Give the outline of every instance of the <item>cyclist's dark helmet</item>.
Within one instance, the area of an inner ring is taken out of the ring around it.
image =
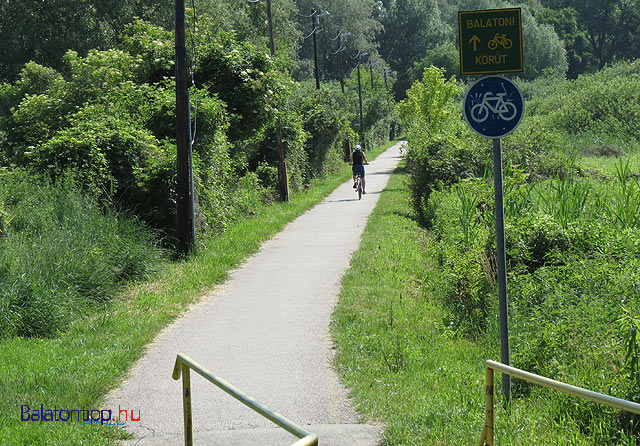
[[[362,150],[361,149],[361,146],[358,144],[355,145],[355,150],[358,151]]]

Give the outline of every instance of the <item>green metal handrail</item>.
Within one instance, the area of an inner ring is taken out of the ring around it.
[[[173,380],[178,380],[182,375],[183,395],[184,429],[185,435],[185,446],[193,446],[191,399],[190,368],[236,399],[300,439],[291,446],[317,446],[318,442],[318,436],[306,430],[242,392],[224,380],[214,375],[208,370],[201,365],[184,354],[178,353],[172,374]]]
[[[485,392],[486,414],[485,424],[479,444],[481,446],[494,446],[494,370],[545,387],[581,398],[589,400],[605,405],[640,415],[640,404],[585,389],[538,375],[493,361],[487,359],[486,364],[486,381]]]

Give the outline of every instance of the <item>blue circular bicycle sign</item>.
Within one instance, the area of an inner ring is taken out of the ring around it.
[[[518,126],[524,113],[524,101],[521,93],[515,84],[508,79],[498,76],[489,76],[481,79],[474,83],[466,94],[464,102],[464,116],[471,128],[482,136],[490,138],[500,138],[509,134]]]

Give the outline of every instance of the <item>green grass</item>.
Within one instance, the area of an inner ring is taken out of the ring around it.
[[[631,169],[636,173],[640,172],[640,143],[634,138],[590,133],[578,135],[557,130],[553,133],[559,146],[561,153],[570,160],[575,156],[576,165],[588,174],[607,177],[615,176],[617,163],[629,161]]]
[[[608,178],[615,177],[616,173],[616,169],[619,164],[629,162],[629,166],[632,172],[636,174],[640,174],[640,154],[633,154],[631,155],[626,155],[620,158],[611,157],[611,158],[592,156],[579,157],[576,164],[588,173],[593,173]]]
[[[289,204],[278,203],[258,209],[256,216],[233,225],[221,235],[208,242],[198,253],[183,261],[162,266],[157,280],[140,283],[129,288],[102,311],[75,321],[69,328],[53,338],[46,339],[17,337],[0,341],[0,378],[0,445],[68,445],[73,444],[110,445],[118,438],[126,437],[124,431],[105,426],[82,426],[78,423],[48,422],[20,422],[20,406],[24,404],[34,407],[73,409],[113,409],[100,406],[107,392],[118,386],[130,368],[143,355],[145,345],[152,341],[159,331],[181,314],[207,291],[226,279],[228,271],[236,267],[289,222],[318,203],[336,187],[351,176],[350,168],[346,163],[340,171],[322,180],[314,181],[311,188],[303,193],[293,194]],[[372,159],[393,143],[368,152]],[[172,370],[166,370],[168,378]]]
[[[19,336],[32,337],[54,337],[58,331],[64,331],[72,321],[83,315],[96,311],[110,302],[124,283],[146,277],[163,256],[157,245],[154,234],[130,217],[110,212],[81,194],[72,183],[54,185],[36,180],[32,175],[19,171],[0,174],[0,201],[7,216],[0,237],[0,338]]]
[[[354,255],[350,269],[343,279],[340,301],[335,311],[332,329],[337,345],[336,365],[358,406],[368,420],[381,420],[386,424],[383,445],[457,445],[478,443],[484,420],[484,360],[500,358],[496,316],[490,324],[488,337],[477,343],[458,336],[445,321],[450,320],[441,303],[438,293],[442,277],[435,258],[438,247],[435,234],[422,229],[414,219],[405,182],[406,173],[401,165],[391,179],[366,227],[360,248]],[[605,431],[604,425],[580,426],[570,414],[600,410],[599,406],[566,396],[555,396],[551,390],[533,387],[528,397],[515,398],[508,410],[503,409],[500,393],[496,405],[496,445],[596,445],[599,431]],[[620,444],[635,444],[621,436]],[[496,374],[496,388],[500,387],[500,374]],[[587,429],[593,436],[585,435]]]

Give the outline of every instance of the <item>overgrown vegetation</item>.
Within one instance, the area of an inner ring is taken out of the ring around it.
[[[539,82],[523,86],[529,97],[526,117],[518,130],[504,140],[505,212],[510,322],[513,364],[526,370],[630,400],[640,401],[636,370],[637,346],[636,327],[640,320],[639,262],[640,254],[640,174],[637,170],[637,126],[640,122],[632,103],[620,100],[638,95],[637,63],[620,63],[602,72],[574,80],[543,85]],[[422,83],[415,83],[401,107],[409,129],[408,161],[414,209],[435,236],[430,254],[441,271],[434,287],[436,301],[447,309],[442,321],[452,335],[461,336],[482,344],[498,345],[493,186],[488,143],[477,138],[460,122],[460,112],[452,108],[456,90],[455,79],[445,81],[441,69],[426,69]],[[640,420],[612,410],[582,406],[560,396],[554,398],[556,417],[568,417],[593,444],[629,444],[640,431]],[[583,156],[618,157],[603,170],[584,170],[578,160]],[[526,397],[532,389],[519,383],[515,393]],[[612,142],[626,139],[625,150]],[[418,129],[428,128],[427,136]]]
[[[461,336],[449,323],[450,308],[442,303],[440,283],[443,275],[437,254],[442,248],[437,231],[423,230],[415,219],[404,183],[408,173],[402,165],[392,177],[364,231],[360,248],[354,255],[350,269],[343,278],[340,302],[335,312],[332,330],[337,346],[336,365],[366,419],[383,420],[386,426],[383,439],[384,445],[446,445],[477,444],[484,422],[484,360],[499,357],[498,339],[492,332],[484,338],[473,341]],[[527,398],[514,398],[506,411],[499,391],[495,406],[495,444],[587,446],[603,444],[601,440],[619,414],[614,411],[603,413],[601,407],[572,397],[555,394],[551,390],[533,386],[527,390]],[[614,444],[634,445],[634,439],[621,432]],[[590,413],[598,414],[598,422],[584,423]],[[573,382],[584,379],[577,372]],[[499,373],[494,383],[499,387]]]
[[[199,253],[177,262],[165,260],[155,266],[156,273],[149,279],[130,284],[109,305],[93,306],[69,326],[50,337],[9,337],[0,340],[0,373],[4,385],[0,387],[0,444],[30,446],[36,444],[59,446],[74,444],[111,445],[127,435],[125,431],[108,426],[83,426],[79,423],[51,422],[20,422],[20,405],[51,408],[104,408],[104,396],[120,383],[131,367],[144,353],[146,345],[168,324],[183,313],[186,308],[226,279],[228,271],[238,267],[246,258],[257,251],[263,242],[275,235],[288,223],[318,203],[338,186],[351,178],[351,170],[347,164],[323,179],[316,179],[308,190],[293,193],[290,203],[273,203],[257,207],[253,217],[232,223],[226,231],[208,240]],[[3,213],[5,224],[10,229],[15,220],[5,223],[15,214]],[[373,158],[385,149],[388,145],[368,153]],[[69,256],[78,256],[75,247]],[[36,245],[30,252],[38,250]]]
[[[89,51],[85,56],[69,49],[57,70],[30,61],[22,68],[15,82],[0,83],[0,165],[3,183],[0,192],[0,207],[3,211],[0,263],[0,307],[7,310],[0,324],[0,336],[55,336],[88,307],[108,304],[120,284],[143,278],[158,255],[157,244],[171,250],[176,217],[176,169],[174,51],[174,34],[138,18],[122,27],[117,48]],[[194,139],[193,152],[196,221],[199,237],[205,240],[222,232],[234,222],[253,215],[262,204],[272,202],[277,195],[277,161],[276,125],[281,125],[290,189],[294,192],[308,188],[313,180],[341,169],[350,142],[359,139],[353,128],[353,97],[343,95],[333,83],[317,92],[293,81],[288,73],[290,60],[286,53],[272,59],[265,50],[238,38],[236,31],[221,29],[203,13],[190,27],[194,49],[191,74],[195,80],[191,88]],[[393,102],[381,87],[368,89],[366,132],[382,143],[388,140]],[[86,208],[86,222],[73,222],[80,216],[63,217]],[[39,227],[24,223],[37,218]],[[68,250],[67,265],[59,266]],[[37,213],[25,207],[28,201]]]
[[[65,330],[80,315],[102,311],[119,289],[121,283],[146,278],[161,258],[162,252],[156,245],[154,234],[143,228],[135,219],[103,209],[78,192],[71,178],[60,180],[61,184],[34,184],[33,177],[22,171],[0,172],[0,194],[2,198],[0,247],[0,338],[16,336],[54,336]]]
[[[432,293],[439,322],[432,325],[449,339],[468,339],[470,349],[495,342],[493,215],[488,143],[469,131],[454,104],[461,92],[455,80],[457,11],[515,6],[502,0],[375,0],[273,1],[276,57],[269,57],[265,5],[233,0],[197,0],[188,15],[192,111],[195,120],[194,165],[197,225],[203,248],[241,220],[256,215],[277,196],[277,126],[281,125],[290,186],[294,196],[339,169],[351,143],[364,139],[368,148],[393,136],[400,114],[409,133],[408,167],[412,206],[422,225],[436,234],[426,244],[437,265],[419,293]],[[123,285],[147,279],[172,245],[175,216],[175,127],[174,46],[171,2],[120,0],[29,1],[0,3],[0,29],[0,69],[0,338],[27,351],[49,348],[90,314],[90,331],[103,322],[99,316],[123,303],[113,298]],[[523,8],[526,69],[521,87],[527,98],[527,117],[515,133],[504,139],[507,229],[514,358],[516,365],[626,398],[640,398],[638,256],[639,173],[638,136],[640,128],[638,62],[619,62],[640,55],[638,1],[526,0],[515,4]],[[638,420],[598,409],[579,409],[565,398],[550,401],[545,417],[569,425],[569,434],[602,444],[624,442],[638,431]],[[388,371],[403,371],[412,358],[391,306],[389,321],[395,339],[378,344]],[[313,84],[309,12],[329,9],[317,30],[321,89],[316,91]],[[43,371],[34,367],[27,384],[16,377],[11,384],[28,396],[39,392]],[[360,129],[355,54],[370,53],[362,62],[363,125]],[[106,379],[76,399],[92,404],[115,381]],[[392,427],[387,436],[405,443],[424,428]],[[75,344],[68,355],[85,355],[88,347]],[[22,443],[33,443],[40,433],[27,430]],[[159,298],[145,295],[139,308],[144,308]],[[398,98],[408,97],[396,111],[391,92]],[[113,370],[96,366],[98,380]],[[520,386],[519,395],[535,395],[536,390]],[[345,95],[336,80],[345,70]],[[126,354],[118,371],[124,370],[133,356]],[[214,249],[210,255],[226,258],[227,253]],[[407,420],[421,427],[420,415]],[[157,328],[173,316],[161,316]]]
[[[101,202],[116,203],[119,207],[132,211],[150,225],[171,234],[175,219],[175,160],[174,85],[168,77],[173,71],[172,35],[143,22],[136,22],[125,29],[124,50],[92,51],[84,58],[71,51],[66,56],[67,67],[62,74],[30,62],[23,70],[15,85],[5,84],[1,87],[0,103],[5,114],[2,127],[6,133],[3,143],[3,161],[5,165],[24,166],[37,173],[45,174],[54,180],[70,171],[75,172],[82,189]],[[266,127],[273,126],[274,116],[268,119],[271,102],[264,100],[264,91],[283,89],[286,81],[263,52],[248,46],[233,50],[239,45],[231,35],[220,34],[212,37],[201,53],[208,66],[236,81],[235,98],[227,98],[229,104],[220,100],[207,84],[207,78],[202,74],[202,87],[198,89],[197,136],[194,145],[194,178],[197,193],[199,225],[203,231],[219,231],[235,218],[245,213],[253,204],[242,189],[252,190],[259,199],[260,185],[255,178],[237,181],[247,170],[246,145],[238,142],[249,138],[248,121],[256,128],[252,138],[260,144]],[[228,47],[238,58],[229,58],[208,48]],[[254,112],[228,113],[227,108],[235,109],[242,102]],[[300,151],[304,138],[295,137],[290,152]],[[255,65],[255,75],[241,75]],[[292,177],[296,177],[296,163],[291,163]]]

